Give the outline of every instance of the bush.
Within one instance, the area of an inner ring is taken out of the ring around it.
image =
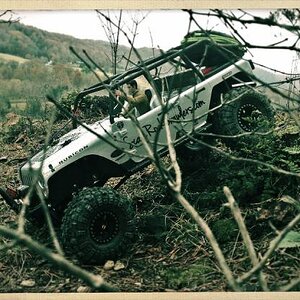
[[[17,116],[16,120],[17,121],[12,124],[6,127],[3,133],[3,141],[6,143],[11,143],[15,141],[21,134],[30,130],[31,126],[27,126],[30,125],[26,119],[21,117]]]
[[[228,186],[231,190],[233,194],[240,203],[246,205],[250,202],[257,202],[279,197],[285,193],[293,197],[298,197],[299,178],[295,176],[289,176],[276,172],[261,164],[239,160],[235,161],[213,150],[211,154],[206,160],[204,166],[198,171],[191,174],[187,174],[184,179],[184,193],[188,200],[192,201],[198,208],[205,207],[214,207],[221,204],[226,201],[223,191],[223,186]],[[240,138],[233,148],[227,148],[220,140],[217,144],[218,148],[235,157],[256,160],[290,172],[300,173],[300,130],[292,120],[288,120],[283,116],[278,115],[276,123],[278,129],[267,135],[257,135]]]
[[[24,117],[13,113],[7,114],[7,120],[4,124],[1,134],[4,143],[12,143],[17,141],[22,142],[26,141],[31,139],[32,140],[36,139],[37,140],[45,136],[47,128],[47,123],[45,123],[45,120],[39,120],[33,119],[29,117]]]
[[[32,117],[36,117],[40,118],[44,115],[43,106],[40,100],[33,98],[26,100],[26,109],[24,113],[24,114]]]
[[[79,104],[80,118],[84,119],[94,118],[101,119],[108,115],[109,109],[109,104],[110,98],[107,96],[86,96]],[[60,103],[63,107],[65,109],[71,113],[73,108],[75,104],[75,100],[78,92],[67,93],[67,95],[61,99]],[[62,113],[63,112],[58,112],[57,119],[58,120],[69,118]]]

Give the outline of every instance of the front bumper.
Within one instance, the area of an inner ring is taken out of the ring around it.
[[[9,187],[5,189],[4,188],[0,188],[0,194],[5,201],[10,207],[12,209],[17,213],[19,213],[21,209],[22,205],[22,201],[21,199],[27,194],[29,187],[23,185],[18,188],[19,189],[14,189]]]

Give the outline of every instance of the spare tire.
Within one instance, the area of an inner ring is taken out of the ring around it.
[[[185,51],[186,56],[193,62],[198,64],[200,63],[204,66],[214,66],[223,64],[230,61],[235,61],[241,58],[246,52],[246,48],[236,39],[232,36],[221,32],[213,31],[202,31],[197,30],[189,33],[185,36],[181,43],[181,47],[185,48],[194,44],[194,46]]]

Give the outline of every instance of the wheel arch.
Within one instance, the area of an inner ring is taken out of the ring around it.
[[[56,207],[65,206],[68,202],[73,192],[80,188],[95,185],[103,186],[109,178],[114,177],[123,176],[126,172],[121,166],[103,157],[95,155],[88,155],[68,165],[57,172],[48,180],[49,196],[49,203]]]
[[[221,95],[228,92],[229,90],[233,89],[235,84],[240,84],[244,83],[247,85],[255,85],[250,75],[244,72],[240,72],[223,81],[213,87],[211,96],[211,100],[209,109],[212,109],[217,106],[221,104]]]

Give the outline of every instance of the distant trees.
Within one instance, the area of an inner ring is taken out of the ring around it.
[[[64,64],[60,64],[46,65],[42,60],[34,59],[24,63],[19,63],[14,61],[2,62],[0,60],[0,105],[1,109],[0,114],[2,117],[8,112],[16,109],[16,103],[20,103],[22,107],[30,110],[29,114],[32,115],[34,111],[39,111],[40,107],[44,105],[45,95],[50,94],[59,98],[65,91],[72,90],[77,90],[89,85],[91,85],[95,82],[94,75],[84,72],[79,68]]]
[[[137,58],[130,48],[119,45],[119,38],[112,39],[111,43],[91,40],[79,40],[69,36],[54,33],[46,32],[36,28],[17,23],[0,22],[0,34],[1,38],[0,49],[0,53],[8,54],[17,56],[14,61],[5,60],[0,58],[0,104],[2,108],[2,115],[6,112],[15,108],[15,102],[23,102],[22,107],[28,101],[43,101],[46,94],[51,94],[58,98],[65,92],[69,90],[80,89],[95,83],[95,78],[81,61],[69,50],[70,45],[79,52],[84,49],[105,72],[109,73],[125,69],[128,65],[128,60],[120,58],[124,56],[134,61]],[[132,35],[134,40],[137,33],[137,27],[145,17],[133,21]],[[115,56],[113,63],[115,69],[112,72],[112,59],[106,55],[112,52],[112,47],[116,47]],[[140,55],[144,57],[148,57],[152,51],[145,49]],[[2,105],[4,97],[12,106]],[[28,59],[26,63],[18,57]],[[52,64],[47,64],[50,60]]]
[[[105,69],[111,68],[111,58],[106,55],[111,53],[111,47],[109,43],[104,41],[84,40],[77,39],[70,36],[47,32],[30,26],[26,26],[20,23],[6,24],[0,23],[0,34],[1,38],[0,49],[0,53],[4,53],[16,55],[23,58],[32,59],[36,58],[46,61],[52,60],[55,63],[73,63],[77,64],[80,63],[77,57],[72,54],[69,48],[71,46],[80,51],[83,49],[87,51],[91,57],[94,57],[99,65],[100,65]],[[118,49],[122,55],[128,56],[127,55],[130,49],[119,44]],[[120,62],[119,56],[118,59],[118,67],[124,68],[126,63],[125,61]]]
[[[8,80],[14,78],[14,75],[19,64],[17,62],[13,61],[9,61],[5,63],[4,62],[0,62],[0,79],[4,79]]]

